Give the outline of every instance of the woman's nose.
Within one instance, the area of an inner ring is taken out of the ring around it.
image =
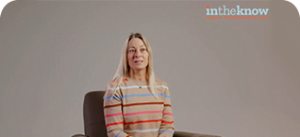
[[[142,54],[141,53],[138,49],[135,53],[135,56],[138,57]]]

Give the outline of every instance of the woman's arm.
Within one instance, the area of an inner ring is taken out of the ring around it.
[[[173,123],[174,121],[171,105],[171,100],[170,95],[168,87],[165,91],[164,96],[165,97],[164,101],[164,105],[162,121],[159,131],[159,137],[172,137],[174,132],[174,127]]]
[[[124,123],[122,109],[122,97],[119,89],[116,90],[114,94],[114,88],[107,88],[104,98],[104,112],[106,125],[108,136],[109,137],[129,137],[129,135],[124,132],[123,125]]]

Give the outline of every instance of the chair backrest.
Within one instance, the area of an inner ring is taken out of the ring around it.
[[[107,132],[105,123],[103,105],[103,97],[105,93],[105,91],[93,91],[91,92],[90,92],[85,95],[83,107],[84,125],[85,135],[89,137],[105,137],[107,136]]]

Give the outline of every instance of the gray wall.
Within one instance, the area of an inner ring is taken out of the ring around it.
[[[209,2],[205,1],[183,2],[101,2],[97,1],[83,2],[50,1],[46,2],[23,2],[17,1],[9,4],[3,11],[0,20],[0,137],[29,137],[33,136],[46,137],[67,137],[77,133],[83,133],[83,115],[82,108],[83,98],[86,92],[105,89],[105,85],[113,76],[117,68],[123,43],[131,32],[140,32],[146,36],[152,45],[154,56],[154,69],[159,78],[168,83],[170,87],[176,130],[219,135],[226,137],[271,137],[300,136],[300,111],[299,107],[300,99],[299,26],[300,20],[296,8],[288,2],[279,1],[267,2]],[[270,8],[269,14],[270,20],[206,20],[206,5],[217,7],[224,5],[233,8],[238,4],[244,7],[252,7]]]

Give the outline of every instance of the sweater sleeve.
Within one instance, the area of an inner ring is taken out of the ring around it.
[[[171,100],[170,95],[168,87],[165,91],[164,96],[165,97],[164,101],[164,105],[162,121],[159,131],[159,135],[157,136],[162,137],[172,137],[174,132],[174,127],[173,123],[174,121],[171,105]]]
[[[108,137],[129,137],[129,135],[125,133],[123,128],[124,122],[122,110],[122,95],[119,88],[114,92],[114,88],[108,87],[104,96],[104,110],[105,120]]]

